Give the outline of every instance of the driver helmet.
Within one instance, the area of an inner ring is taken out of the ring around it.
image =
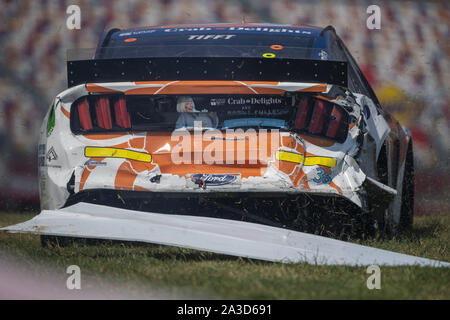
[[[200,112],[195,108],[195,104],[192,98],[188,96],[181,96],[183,97],[179,97],[177,101],[177,112]],[[192,105],[192,111],[190,111],[186,110],[186,107],[190,105]]]

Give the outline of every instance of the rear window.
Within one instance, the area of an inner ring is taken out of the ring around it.
[[[97,53],[96,58],[106,59],[121,58],[166,57],[264,57],[268,57],[306,59],[312,59],[315,47],[324,47],[323,43],[316,44],[317,30],[296,28],[280,27],[229,27],[157,28],[117,31],[110,36]]]
[[[195,122],[199,122],[203,128],[225,129],[239,127],[265,127],[286,128],[294,110],[292,106],[292,97],[286,97],[278,95],[270,96],[243,95],[157,96],[91,95],[78,100],[73,104],[72,111],[73,116],[72,128],[76,133],[112,131],[125,131],[130,130],[141,131],[171,131],[179,129],[191,129],[196,126]]]
[[[157,131],[170,132],[176,130],[191,130],[195,128],[224,130],[239,128],[263,128],[295,131],[304,134],[342,141],[346,139],[348,128],[348,114],[344,109],[337,105],[310,95],[197,95],[177,95],[145,96],[105,95],[83,96],[72,105],[71,116],[71,129],[75,134],[130,131]]]

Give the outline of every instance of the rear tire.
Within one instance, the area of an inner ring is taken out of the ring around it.
[[[405,162],[405,168],[404,175],[403,179],[401,212],[399,226],[399,231],[408,231],[412,229],[414,213],[414,189],[415,185],[414,178],[414,162],[412,142],[409,143],[409,144]]]
[[[390,236],[392,232],[392,224],[391,226],[389,207],[385,208],[381,206],[376,202],[371,203],[373,218],[374,216],[374,222],[376,226],[374,231],[374,235],[381,237]],[[387,148],[386,143],[384,143],[379,153],[376,165],[376,169],[378,180],[381,183],[385,185],[389,185],[388,170],[388,159]]]

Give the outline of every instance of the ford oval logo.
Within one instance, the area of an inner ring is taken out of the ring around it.
[[[217,186],[222,185],[229,184],[235,181],[237,177],[236,175],[230,174],[192,174],[191,177],[194,182],[202,182],[206,185],[211,186]]]

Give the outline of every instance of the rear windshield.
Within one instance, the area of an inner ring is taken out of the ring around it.
[[[324,59],[327,50],[322,37],[317,40],[317,30],[297,28],[279,27],[203,27],[194,28],[171,27],[167,28],[154,28],[118,31],[111,35],[97,52],[96,59],[157,57],[268,57],[306,59]]]
[[[262,127],[285,128],[292,115],[293,110],[291,97],[286,97],[278,95],[270,96],[260,96],[238,95],[228,96],[212,95],[202,96],[127,96],[126,99],[112,96],[93,96],[87,97],[87,104],[90,105],[88,115],[97,120],[97,126],[104,122],[98,117],[107,117],[114,118],[114,114],[120,103],[119,99],[124,99],[122,103],[129,117],[130,129],[137,131],[171,131],[179,129],[192,129],[200,126],[206,129],[211,128],[223,130],[230,128],[245,127]],[[75,104],[79,108],[86,100],[82,99]],[[114,124],[119,119],[112,119],[110,129],[114,129]],[[73,114],[80,116],[80,111]],[[95,130],[95,122],[91,128]]]
[[[243,128],[290,130],[340,141],[344,141],[347,135],[349,120],[348,114],[344,109],[337,105],[311,95],[300,95],[166,95],[156,96],[92,95],[80,98],[72,105],[71,114],[71,130],[76,134],[103,132],[138,131],[149,131],[170,132],[178,130],[211,129],[223,130]]]
[[[173,128],[178,129],[198,127],[224,129],[240,127],[267,127],[286,128],[286,123],[289,119],[292,110],[291,105],[291,98],[279,96],[244,96],[189,96],[169,97],[157,99],[151,98],[132,98],[130,101],[130,114],[135,123],[136,129],[146,128],[150,123],[156,127]]]

